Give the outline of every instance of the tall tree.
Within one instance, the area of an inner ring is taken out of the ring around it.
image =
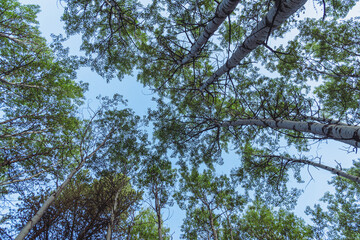
[[[218,28],[224,21],[234,10],[239,2],[238,0],[226,0],[221,2],[216,10],[215,15],[212,20],[208,23],[198,39],[193,45],[191,49],[187,55],[180,61],[178,63],[183,65],[190,61],[193,58],[197,56],[203,46],[215,32]]]
[[[22,230],[17,237],[17,239],[23,239],[35,224],[39,221],[46,211],[56,199],[70,181],[87,163],[89,168],[95,162],[100,162],[96,159],[101,157],[102,164],[107,159],[111,165],[110,159],[116,157],[119,162],[123,159],[135,157],[136,155],[138,140],[145,137],[138,129],[139,118],[129,109],[118,110],[117,105],[121,99],[119,95],[115,95],[113,99],[103,98],[104,107],[99,110],[92,119],[88,121],[81,133],[82,138],[79,141],[79,152],[75,152],[72,159],[73,167],[69,169],[69,173],[64,181],[54,191],[44,203],[38,211]],[[121,151],[112,152],[115,147]],[[127,173],[127,169],[124,167],[123,172]],[[101,165],[95,167],[102,170]],[[118,169],[115,173],[122,173]]]
[[[143,209],[137,214],[130,231],[127,239],[141,240],[142,239],[159,239],[158,230],[157,217],[155,212],[150,208],[145,208],[147,209]],[[166,240],[170,239],[168,236],[168,231],[169,233],[170,229],[166,227],[161,228],[165,237],[162,239]]]
[[[276,28],[305,4],[307,0],[290,0],[288,1],[274,1],[274,5],[267,14],[262,20],[252,31],[250,35],[246,38],[242,44],[226,62],[226,63],[215,72],[200,88],[200,90],[204,90],[209,84],[211,84],[224,74],[226,73],[236,66],[240,64],[240,61],[248,55],[252,50],[266,42],[272,30]]]
[[[149,198],[148,202],[154,211],[156,215],[156,220],[158,232],[158,239],[162,240],[169,237],[164,235],[163,227],[164,219],[162,218],[164,209],[173,205],[173,201],[171,196],[176,182],[177,177],[176,170],[172,168],[171,162],[165,157],[166,149],[158,147],[154,147],[154,148],[147,158],[145,158],[141,168],[143,168],[139,175],[138,180],[138,186],[146,192],[146,194]]]

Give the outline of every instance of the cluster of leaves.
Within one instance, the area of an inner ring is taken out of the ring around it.
[[[54,41],[53,49],[47,46],[44,38],[40,37],[36,15],[39,11],[39,7],[32,5],[22,5],[16,1],[1,1],[0,34],[1,41],[0,46],[0,93],[0,109],[1,113],[0,124],[0,164],[1,168],[0,173],[1,186],[6,186],[15,182],[20,182],[25,179],[41,176],[44,171],[51,172],[55,166],[68,164],[67,158],[71,157],[71,153],[79,150],[76,144],[80,134],[81,122],[77,116],[77,109],[83,98],[83,93],[87,86],[74,81],[78,62],[74,57],[67,57],[67,49],[62,49],[58,39]],[[10,186],[1,189],[2,194],[12,190]]]

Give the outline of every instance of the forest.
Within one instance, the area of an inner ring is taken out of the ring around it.
[[[41,8],[35,4],[24,4],[17,0],[0,0],[0,239],[94,239],[159,240],[182,239],[201,240],[360,239],[360,161],[357,156],[360,144],[360,18],[358,0],[243,0],[151,0],[58,0],[66,35],[52,35],[52,41],[47,41],[40,30],[38,16]],[[126,95],[98,96],[96,109],[88,107],[86,95],[90,84],[77,77],[78,70],[88,68],[98,75],[103,85],[127,79],[130,75],[151,93],[152,103],[142,103],[149,107],[146,115],[141,116],[128,106]],[[306,205],[302,215],[295,210],[308,186],[320,184],[318,172],[327,173],[326,186],[316,186],[324,191],[323,197]],[[81,37],[80,55],[73,55],[65,45],[74,37]],[[320,147],[330,154],[321,156]]]

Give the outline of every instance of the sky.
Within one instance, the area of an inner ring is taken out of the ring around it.
[[[89,83],[89,90],[86,95],[88,105],[95,109],[97,105],[96,97],[100,94],[103,96],[112,96],[116,93],[123,95],[128,101],[128,107],[132,108],[137,114],[141,116],[146,114],[149,107],[155,108],[155,104],[151,100],[153,94],[149,89],[143,88],[141,84],[136,81],[136,76],[125,76],[121,83],[116,78],[108,83],[94,72],[87,68],[82,68],[78,73],[78,79]],[[304,167],[302,175],[305,181],[303,184],[290,183],[292,185],[304,190],[304,193],[299,198],[295,213],[309,222],[309,218],[304,213],[306,206],[313,206],[323,195],[327,191],[334,191],[327,183],[333,175],[323,170],[318,170],[312,167],[308,169]],[[59,1],[55,0],[21,0],[20,3],[31,4],[38,4],[41,8],[41,13],[37,16],[40,23],[40,29],[44,37],[50,42],[51,40],[50,34],[64,34],[60,20],[63,10]],[[317,156],[322,156],[322,163],[335,167],[337,163],[335,161],[340,162],[343,168],[351,166],[352,160],[358,158],[358,154],[354,153],[347,153],[344,144],[329,140],[327,144],[314,144],[310,155]],[[180,231],[180,227],[184,213],[177,208],[173,208],[168,211],[164,211],[164,217],[171,217],[165,224],[169,226],[174,239],[179,239]],[[239,160],[239,156],[232,154],[224,154],[224,165],[217,168],[220,173],[228,173],[230,169],[234,167]],[[70,48],[70,54],[81,54],[78,50],[81,43],[80,37],[73,37],[64,45]],[[359,3],[352,11],[351,16],[356,16],[360,11]],[[310,0],[308,4],[314,4]],[[310,181],[312,175],[313,179]]]

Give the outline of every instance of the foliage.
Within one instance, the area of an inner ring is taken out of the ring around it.
[[[164,220],[162,217],[162,213],[165,207],[171,207],[173,204],[172,195],[175,185],[177,178],[176,170],[172,168],[171,162],[165,156],[167,150],[163,148],[159,147],[153,147],[152,151],[145,158],[142,164],[142,168],[137,178],[137,184],[139,188],[144,190],[149,199],[147,202],[154,211],[156,215],[156,222],[158,231],[158,235],[159,239],[163,238],[167,238],[168,236],[163,235],[163,229]]]
[[[311,239],[313,235],[312,228],[311,226],[305,224],[304,220],[295,216],[294,214],[282,209],[275,211],[262,203],[256,200],[245,212],[238,222],[240,239]]]
[[[17,184],[28,179],[30,183],[51,181],[46,187],[63,179],[63,175],[85,159],[85,167],[94,181],[78,178],[68,187],[77,186],[76,190],[58,199],[66,208],[51,206],[78,218],[92,229],[104,231],[109,218],[109,207],[78,201],[85,211],[79,211],[70,204],[80,193],[97,203],[114,203],[114,190],[101,180],[106,176],[129,177],[132,184],[148,194],[154,211],[146,210],[138,212],[138,204],[127,208],[125,215],[110,225],[117,237],[132,236],[139,239],[169,238],[168,230],[163,228],[162,209],[172,205],[174,198],[187,215],[182,226],[184,239],[227,239],[306,239],[323,237],[357,239],[358,188],[354,184],[339,178],[332,180],[336,193],[326,194],[322,201],[328,203],[326,212],[318,205],[308,211],[314,218],[316,225],[313,230],[293,214],[284,210],[294,207],[301,190],[289,188],[288,183],[293,178],[301,182],[301,170],[306,164],[290,160],[294,155],[310,161],[316,160],[309,152],[316,143],[323,143],[329,139],[356,146],[360,144],[359,115],[359,17],[349,18],[348,14],[359,1],[355,0],[341,1],[315,0],[309,5],[306,0],[260,1],[238,1],[237,7],[218,28],[208,32],[209,23],[219,20],[215,13],[220,7],[218,1],[202,0],[171,1],[167,0],[154,0],[146,5],[138,1],[107,0],[101,1],[63,0],[65,10],[62,18],[68,37],[81,33],[84,58],[68,57],[66,49],[61,48],[62,37],[55,37],[52,47],[48,47],[39,32],[36,18],[39,8],[32,5],[21,5],[15,0],[8,1],[0,0],[0,93],[0,185],[2,194],[21,193],[24,201],[38,207],[39,196],[47,196],[37,188],[29,188],[35,193],[26,196],[26,184]],[[153,145],[140,128],[141,120],[131,109],[118,110],[117,103],[125,103],[119,95],[101,100],[102,107],[89,119],[80,118],[77,112],[87,85],[75,82],[75,71],[80,66],[89,66],[108,81],[116,77],[122,79],[125,75],[137,73],[137,80],[154,91],[158,107],[150,110],[146,120],[153,128]],[[224,153],[232,151],[237,158],[230,175],[218,174],[217,167],[222,164]],[[183,61],[189,52],[205,34],[206,39],[189,61]],[[105,184],[109,202],[101,196],[95,196],[98,184]],[[293,123],[295,127],[282,128],[279,121]],[[358,177],[358,162],[349,173]],[[51,216],[61,216],[55,213],[42,220],[51,222]],[[6,223],[10,215],[0,220]],[[175,171],[173,159],[178,160]],[[311,13],[314,7],[320,14]]]
[[[76,115],[78,106],[81,102],[86,85],[74,81],[78,64],[75,58],[67,56],[67,50],[61,48],[59,40],[55,41],[53,50],[47,46],[38,29],[38,24],[35,18],[40,8],[34,5],[22,5],[16,1],[1,1],[0,33],[0,56],[0,109],[1,113],[0,118],[0,164],[1,168],[0,173],[1,185],[6,186],[1,192],[13,191],[12,186],[8,187],[7,185],[36,177],[43,177],[43,172],[51,172],[61,164],[66,165],[66,158],[70,156],[63,149],[76,149],[74,142],[80,137],[76,133],[82,123]]]
[[[87,55],[87,65],[108,80],[116,76],[122,79],[125,74],[131,74],[133,68],[137,60],[137,49],[142,47],[143,41],[146,41],[146,29],[141,22],[142,16],[139,10],[143,7],[137,0],[125,1],[113,1],[115,0],[103,1],[98,0],[94,1],[68,0],[62,0],[66,5],[63,17],[66,32],[71,35],[80,33],[82,36],[82,43],[81,48]]]

